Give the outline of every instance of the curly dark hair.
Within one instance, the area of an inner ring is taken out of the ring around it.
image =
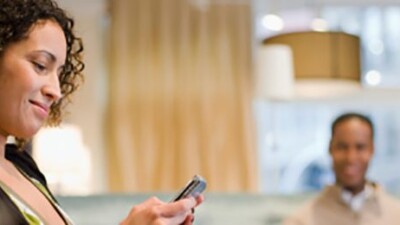
[[[84,64],[82,60],[83,47],[82,40],[74,34],[74,20],[62,9],[58,5],[54,0],[0,0],[0,58],[3,51],[11,44],[22,40],[27,37],[32,26],[43,20],[52,20],[58,23],[63,30],[66,40],[67,48],[65,64],[60,76],[60,86],[62,98],[52,104],[46,124],[52,126],[57,125],[62,121],[63,113],[63,108],[71,101],[70,96],[80,85],[83,80],[82,72],[84,68]]]

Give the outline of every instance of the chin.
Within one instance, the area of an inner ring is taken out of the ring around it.
[[[15,136],[19,138],[28,139],[32,138],[35,134],[39,131],[40,127],[34,126],[29,126],[31,127],[26,127],[22,130],[14,135]]]
[[[347,179],[342,181],[345,181],[340,183],[344,186],[344,187],[352,189],[354,188],[358,188],[364,185],[364,179]]]

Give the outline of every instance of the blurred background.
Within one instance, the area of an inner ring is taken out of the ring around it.
[[[60,128],[43,128],[33,141],[34,156],[45,173],[54,192],[60,195],[81,195],[112,192],[176,191],[195,174],[201,174],[209,181],[209,191],[222,192],[243,192],[273,194],[294,194],[320,190],[325,184],[333,182],[328,151],[331,121],[340,113],[354,111],[368,115],[375,122],[376,153],[368,177],[381,183],[392,193],[400,190],[400,174],[396,172],[400,163],[399,139],[400,133],[400,62],[400,2],[392,0],[196,0],[57,0],[76,20],[76,28],[85,45],[85,82],[69,107],[70,114]],[[292,48],[286,43],[271,39],[297,33],[318,36],[309,43],[304,44],[295,37],[291,42]],[[310,77],[301,77],[302,62],[311,68]],[[345,43],[344,59],[338,50],[341,43]],[[327,65],[321,63],[326,55],[331,56]],[[329,37],[329,42],[319,42],[321,36]],[[303,50],[295,50],[298,42]]]

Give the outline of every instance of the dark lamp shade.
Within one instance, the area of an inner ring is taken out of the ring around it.
[[[293,56],[294,72],[296,79],[337,79],[350,80],[359,82],[360,80],[361,69],[360,54],[360,39],[356,36],[341,32],[319,32],[310,31],[306,32],[300,32],[283,34],[271,37],[263,41],[263,44],[284,44],[290,46],[292,50]]]

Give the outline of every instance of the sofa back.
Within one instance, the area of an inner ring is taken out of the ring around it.
[[[282,219],[291,214],[294,210],[313,197],[313,195],[276,196],[249,194],[230,194],[206,193],[204,203],[196,209],[195,218],[195,225],[276,225],[281,224]],[[57,197],[63,209],[66,211],[76,224],[81,225],[105,225],[118,224],[129,212],[132,207],[151,196],[156,196],[164,201],[168,201],[174,196],[170,194],[160,193],[149,194],[117,194],[101,195],[79,196],[61,196]]]

